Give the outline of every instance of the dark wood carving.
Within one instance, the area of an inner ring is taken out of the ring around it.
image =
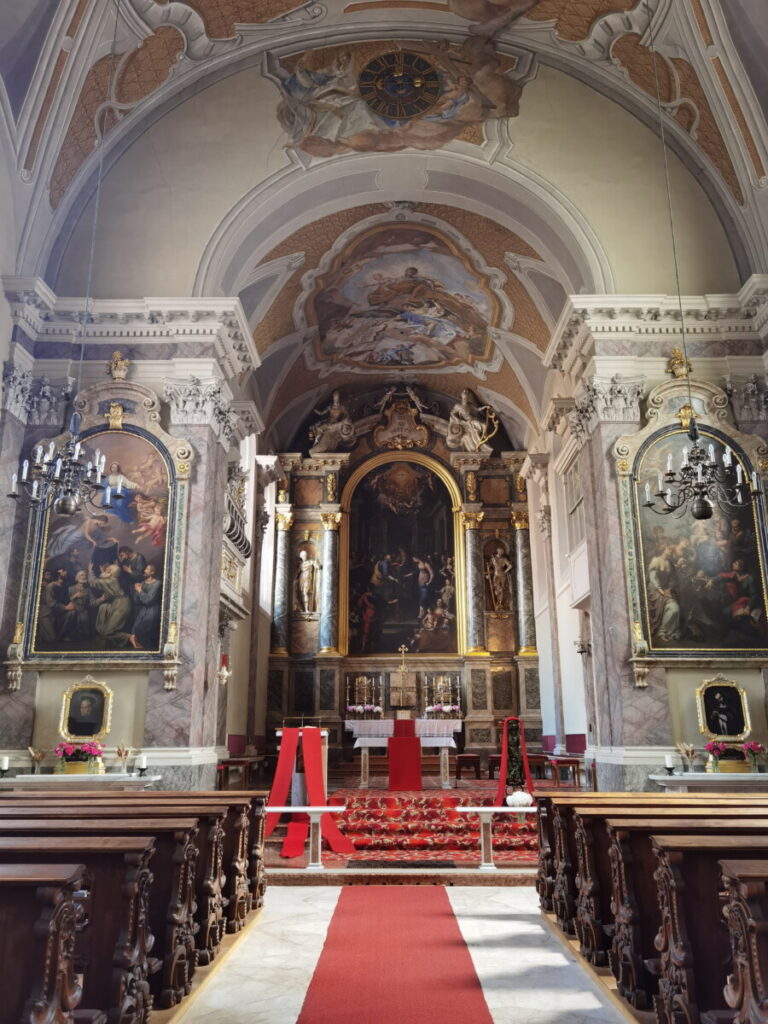
[[[736,1013],[735,1024],[767,1024],[768,1014],[768,858],[757,861],[721,861],[723,888],[723,915],[728,928],[731,951],[731,968],[724,990],[725,1001]]]
[[[577,862],[576,884],[577,892],[575,920],[576,933],[580,943],[580,950],[589,962],[597,966],[603,966],[607,963],[600,897],[600,886],[594,858],[594,836],[591,823],[576,813],[573,820]]]
[[[575,900],[575,873],[567,829],[568,824],[563,808],[555,804],[553,808],[553,819],[555,878],[553,893],[553,907],[559,926],[568,935],[575,935],[574,921],[576,909]]]
[[[658,992],[653,1000],[658,1024],[699,1024],[699,1009],[696,1003],[693,960],[682,903],[685,882],[681,868],[684,856],[680,851],[656,850],[658,866],[654,874],[661,913],[661,925],[655,941],[655,946],[660,955],[660,974]]]
[[[538,799],[538,853],[536,887],[542,911],[549,913],[553,911],[553,894],[555,878],[554,871],[554,862],[551,838],[551,803],[546,797]]]
[[[610,963],[620,993],[635,1009],[644,1010],[649,1008],[647,989],[651,982],[645,967],[642,955],[640,914],[633,881],[634,857],[629,833],[609,827],[611,875],[611,899],[613,915],[613,930]]]

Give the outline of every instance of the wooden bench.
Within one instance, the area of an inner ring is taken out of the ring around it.
[[[719,862],[723,886],[721,894],[722,911],[729,933],[731,952],[731,970],[724,988],[724,998],[729,1008],[736,1011],[736,1019],[752,1024],[764,1024],[768,1019],[768,930],[765,925],[768,920],[768,858],[747,860],[723,860]]]
[[[720,925],[719,880],[721,859],[762,857],[768,853],[768,837],[707,834],[681,836],[655,835],[651,836],[658,863],[655,876],[661,913],[661,927],[654,943],[659,956],[659,987],[654,1003],[658,1024],[677,1024],[684,1012],[691,1024],[697,1024],[705,1011],[711,1016],[727,1010],[724,994],[728,964],[731,958],[728,931]]]
[[[20,864],[0,864],[0,959],[3,981],[0,1003],[0,1024],[18,1024],[22,1022],[70,1022],[81,1001],[82,990],[75,977],[74,952],[77,917],[74,894],[82,885],[84,866],[76,863],[40,864],[32,863]],[[78,1019],[96,1024],[105,1024],[106,1017],[103,1013],[79,1011]]]
[[[84,873],[78,889],[87,891],[85,898],[80,891],[73,896],[81,918],[88,921],[88,927],[76,935],[75,956],[77,973],[83,975],[83,1001],[85,1005],[109,1011],[110,1024],[142,1024],[149,1020],[152,1004],[148,975],[161,966],[150,957],[154,940],[148,924],[150,887],[152,882],[151,862],[155,841],[147,836],[130,837],[114,836],[86,837],[56,836],[51,838],[29,837],[0,838],[0,872],[7,865],[16,864],[57,866],[64,860],[82,861]]]
[[[151,980],[151,986],[162,1008],[174,1006],[189,992],[195,967],[195,903],[194,882],[195,876],[197,819],[189,817],[128,819],[58,818],[52,820],[39,818],[4,819],[0,823],[0,836],[42,836],[47,838],[59,835],[89,836],[144,835],[154,837],[156,844],[152,865],[154,880],[150,892],[149,927],[156,939],[156,952],[163,966]]]

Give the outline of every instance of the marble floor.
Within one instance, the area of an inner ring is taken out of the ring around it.
[[[495,1024],[618,1024],[625,1020],[592,981],[574,957],[542,924],[536,892],[532,887],[449,887],[447,892],[469,950]],[[341,888],[328,886],[269,888],[263,912],[220,965],[214,969],[187,1009],[175,1017],[175,1024],[293,1024],[297,1020],[305,994],[321,952],[326,932]]]

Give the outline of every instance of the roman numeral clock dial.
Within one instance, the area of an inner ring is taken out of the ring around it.
[[[425,114],[434,106],[440,95],[441,81],[439,72],[423,56],[407,51],[398,51],[376,57],[365,66],[359,75],[358,84],[360,95],[374,112],[382,117],[398,121],[405,121]]]

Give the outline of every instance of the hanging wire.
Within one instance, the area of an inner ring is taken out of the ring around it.
[[[667,140],[661,96],[658,66],[658,56],[655,45],[655,35],[653,25],[654,10],[649,2],[648,7],[649,14],[647,26],[654,76],[656,101],[662,147],[667,206],[675,280],[681,325],[681,339],[687,383],[689,404],[691,408],[690,433],[692,440],[697,432],[693,411],[693,406],[686,339],[685,317],[683,308],[674,215],[672,198]]]
[[[117,40],[122,0],[116,0],[113,33],[110,49],[111,65],[105,100],[97,116],[96,130],[99,140],[99,155],[90,242],[85,294],[85,307],[82,315],[79,339],[80,348],[75,396],[79,393],[81,387],[87,325],[89,320],[92,297],[92,288],[97,231],[101,203],[106,133],[106,120],[110,111],[109,102],[113,97],[119,63],[117,51]],[[99,120],[103,127],[100,131]]]

